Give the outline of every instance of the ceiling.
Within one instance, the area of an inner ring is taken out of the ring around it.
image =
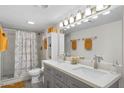
[[[48,26],[53,25],[59,23],[59,21],[63,19],[63,15],[67,14],[70,11],[80,6],[74,5],[49,5],[48,8],[44,8],[39,6],[33,5],[0,5],[0,23],[3,27],[15,29],[18,29],[30,31],[36,31],[40,32],[47,28]],[[27,24],[27,21],[32,21],[36,23],[33,25]]]
[[[76,13],[78,8],[84,10],[86,6],[76,5],[49,5],[48,8],[45,8],[34,5],[0,5],[0,24],[4,27],[6,28],[17,29],[29,31],[41,32],[49,26],[58,24],[58,23],[66,17],[70,16],[72,13]],[[70,31],[74,31],[78,29],[76,28],[85,28],[83,29],[90,27],[109,22],[121,19],[122,15],[122,7],[114,10],[113,10],[111,14],[106,16],[99,17],[95,22],[94,20],[94,24],[89,23],[83,24],[70,30]],[[33,25],[28,24],[27,21],[32,21],[36,23]]]

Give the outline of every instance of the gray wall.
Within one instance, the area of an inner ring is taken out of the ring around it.
[[[71,34],[66,34],[65,37],[65,53],[68,57],[71,53],[71,45],[70,47],[71,43],[70,42],[71,38]]]
[[[41,67],[42,54],[41,46],[42,44],[42,33],[38,34],[37,35],[37,48],[38,60],[38,64],[39,62],[38,67]]]
[[[14,74],[14,70],[15,66],[14,68],[15,60],[15,31],[7,29],[5,29],[5,31],[7,35],[9,43],[8,48],[8,50],[2,53],[1,54],[1,62],[2,60],[1,65],[1,72],[2,76],[5,75],[7,75]]]
[[[122,57],[122,72],[121,70],[122,74],[122,77],[120,81],[120,87],[124,88],[124,9],[123,12],[123,19],[122,26],[123,24],[122,29],[122,33],[123,31],[122,36],[122,40],[123,38],[122,43],[123,44],[122,47],[123,47],[122,52],[123,50]]]

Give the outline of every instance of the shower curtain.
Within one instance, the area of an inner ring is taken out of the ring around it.
[[[37,55],[37,46],[36,37],[36,33],[32,32],[17,31],[16,33],[15,46],[15,70],[14,77],[16,77],[25,76],[29,70],[33,69],[31,68],[36,68],[38,64]]]

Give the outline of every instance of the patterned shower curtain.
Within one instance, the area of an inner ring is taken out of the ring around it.
[[[29,70],[33,68],[36,68],[38,64],[37,55],[37,46],[36,37],[36,33],[32,32],[17,31],[16,33],[15,46],[15,71],[14,76],[17,77],[23,76],[26,75]]]

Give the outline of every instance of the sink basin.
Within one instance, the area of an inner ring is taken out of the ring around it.
[[[100,71],[96,69],[94,69],[83,67],[80,67],[72,69],[78,73],[89,76],[95,78],[100,78],[108,74],[105,72]]]

